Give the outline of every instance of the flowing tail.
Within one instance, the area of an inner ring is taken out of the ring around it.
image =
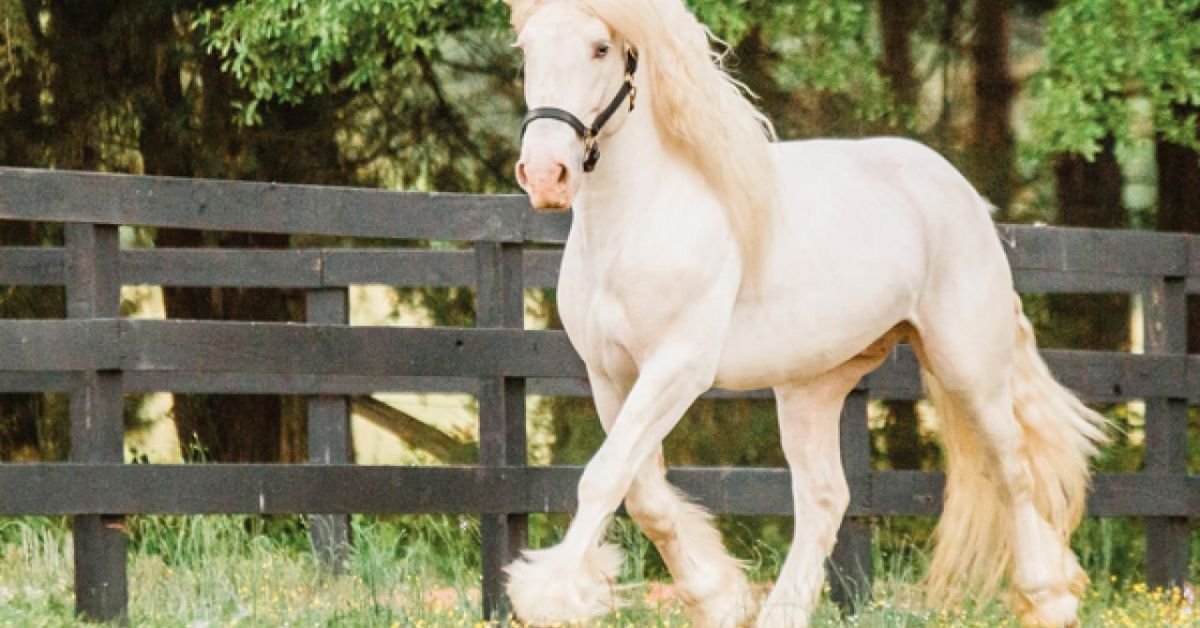
[[[995,483],[989,477],[990,458],[970,423],[932,374],[922,373],[941,420],[941,435],[947,451],[947,480],[943,513],[935,533],[936,546],[925,585],[929,600],[934,607],[956,607],[970,599],[995,597],[1012,569],[1011,516]],[[1088,462],[1106,440],[1107,420],[1087,407],[1054,379],[1038,351],[1031,324],[1022,313],[1019,296],[1016,300],[1018,325],[1011,383],[1015,417],[1023,433],[1022,457],[1032,479],[1033,505],[1066,545],[1083,515],[1090,481]],[[1078,596],[1086,585],[1086,575],[1076,565],[1072,591]]]

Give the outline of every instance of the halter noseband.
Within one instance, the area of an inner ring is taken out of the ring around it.
[[[637,52],[630,48],[626,53],[626,65],[623,83],[611,102],[597,116],[589,128],[574,115],[566,110],[554,107],[540,107],[530,110],[524,117],[521,134],[522,139],[529,124],[538,119],[552,119],[566,123],[573,129],[584,145],[583,172],[590,172],[594,169],[600,155],[596,138],[603,127],[621,106],[625,99],[629,97],[629,111],[633,110],[636,98],[636,88],[633,81],[637,66]]]

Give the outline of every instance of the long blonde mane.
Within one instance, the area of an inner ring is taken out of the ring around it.
[[[777,203],[776,168],[768,145],[775,135],[769,122],[746,97],[744,87],[721,68],[721,55],[713,50],[712,43],[722,44],[679,0],[577,0],[579,4],[601,19],[639,51],[639,70],[649,79],[654,119],[669,147],[695,166],[723,204],[732,233],[738,243],[746,277],[757,278],[762,265],[764,251]],[[513,25],[518,31],[540,2],[533,0],[511,2]]]

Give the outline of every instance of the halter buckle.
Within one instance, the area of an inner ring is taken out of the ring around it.
[[[583,139],[583,146],[584,150],[582,168],[585,173],[589,173],[593,171],[599,159],[600,155],[597,140],[597,135],[594,131],[589,130]]]

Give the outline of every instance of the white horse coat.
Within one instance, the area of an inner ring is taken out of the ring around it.
[[[568,335],[587,365],[599,413],[610,435],[583,473],[577,513],[562,545],[533,552],[509,567],[509,594],[518,617],[536,623],[576,620],[604,613],[617,605],[612,585],[621,557],[601,540],[608,519],[624,497],[628,511],[659,548],[698,625],[803,625],[821,588],[823,569],[849,499],[838,451],[837,426],[842,401],[861,376],[878,365],[897,341],[906,338],[916,349],[940,412],[950,460],[946,505],[929,584],[950,605],[972,591],[993,592],[1005,578],[1017,592],[1017,610],[1028,624],[1071,625],[1085,578],[1065,542],[1082,513],[1088,457],[1101,437],[1102,420],[1053,382],[1039,358],[1013,292],[1011,274],[984,201],[952,166],[928,148],[903,139],[827,140],[772,144],[756,163],[754,134],[716,134],[715,155],[700,152],[707,129],[677,129],[674,118],[711,105],[721,113],[707,118],[754,129],[757,116],[708,57],[683,59],[705,33],[678,0],[548,0],[514,4],[514,19],[526,57],[526,97],[535,114],[550,106],[589,121],[619,92],[624,47],[638,50],[637,107],[622,107],[597,137],[603,153],[593,172],[583,173],[584,144],[562,116],[535,115],[526,130],[516,175],[536,206],[557,209],[573,204],[575,214],[559,277],[559,310]],[[713,386],[736,389],[775,387],[798,521],[791,551],[774,590],[761,606],[704,513],[665,484],[660,443],[694,399]],[[712,102],[672,102],[684,81],[711,81]],[[715,169],[724,158],[731,169],[755,165],[732,183]]]

